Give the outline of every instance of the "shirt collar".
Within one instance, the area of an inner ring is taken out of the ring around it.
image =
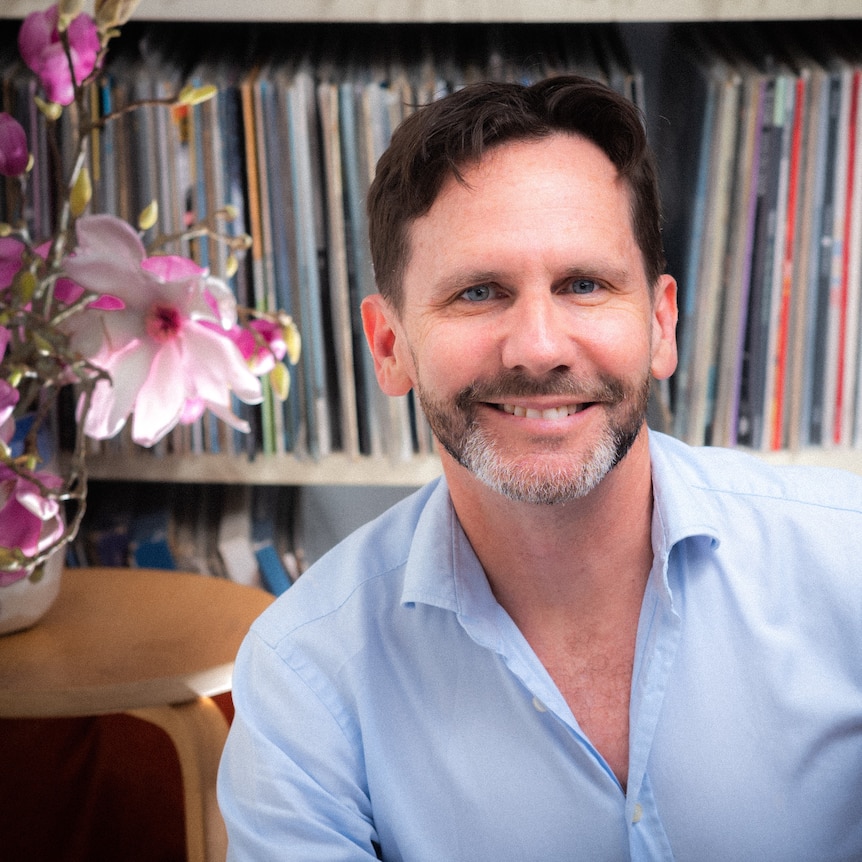
[[[417,522],[405,570],[402,600],[403,604],[420,603],[438,607],[455,612],[468,627],[474,639],[493,649],[499,648],[501,614],[505,614],[494,596],[483,569],[459,522],[450,498],[445,478],[440,477]]]
[[[496,642],[499,608],[480,563],[460,525],[451,502],[445,478],[441,477],[427,499],[418,519],[406,564],[402,600],[404,604],[421,603],[448,609],[471,621],[486,621],[488,627],[481,639],[490,645]],[[689,538],[703,537],[717,548],[720,539],[718,514],[711,496],[699,491],[696,468],[689,454],[690,447],[666,435],[651,431],[649,437],[654,497],[652,540],[655,560],[664,572],[666,589],[667,560],[674,545]]]
[[[653,547],[656,554],[667,552],[678,542],[691,537],[705,537],[716,548],[720,542],[720,519],[712,495],[703,493],[696,466],[690,454],[692,450],[686,444],[659,432],[650,431],[649,438],[654,504],[653,527]]]
[[[455,560],[459,553],[459,535],[464,535],[451,503],[445,477],[435,480],[436,485],[427,499],[416,523],[406,563],[402,596],[402,603],[423,603],[458,611],[458,600],[454,576]]]

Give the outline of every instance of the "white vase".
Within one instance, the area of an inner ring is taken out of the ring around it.
[[[49,557],[43,566],[41,576],[36,578],[26,577],[6,586],[0,586],[0,635],[24,630],[34,625],[46,614],[53,604],[59,592],[62,571],[64,566],[65,547],[61,547]]]

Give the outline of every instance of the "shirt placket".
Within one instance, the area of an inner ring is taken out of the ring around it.
[[[656,803],[647,769],[651,749],[681,632],[681,620],[674,609],[668,585],[667,573],[669,554],[656,557],[644,597],[639,628],[630,712],[631,720],[629,768],[627,789],[626,812],[629,834],[630,858],[635,862],[663,862],[674,858]]]

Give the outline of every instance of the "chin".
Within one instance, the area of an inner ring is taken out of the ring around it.
[[[501,458],[495,453],[486,451],[474,457],[467,456],[461,463],[481,482],[496,492],[513,501],[542,505],[555,505],[567,503],[586,497],[598,486],[618,462],[614,449],[609,446],[599,446],[586,457],[551,455],[530,456],[516,460]]]

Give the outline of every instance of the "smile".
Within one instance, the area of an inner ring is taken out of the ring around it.
[[[579,412],[589,406],[589,403],[564,405],[556,408],[542,409],[527,408],[522,406],[504,403],[498,406],[502,411],[514,416],[532,419],[557,420],[562,419]]]

